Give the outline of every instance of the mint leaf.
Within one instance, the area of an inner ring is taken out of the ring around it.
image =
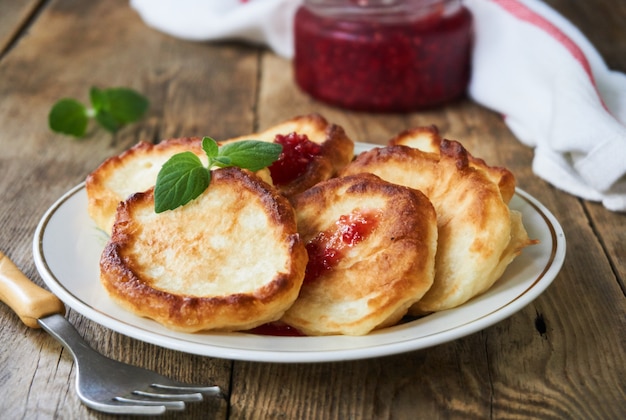
[[[90,98],[91,104],[93,108],[94,114],[98,111],[108,109],[108,101],[104,91],[93,86],[90,90]]]
[[[230,165],[253,171],[257,171],[270,165],[279,157],[282,150],[282,145],[268,142],[252,140],[245,140],[226,144],[220,147],[219,152],[219,156],[225,156],[231,159]]]
[[[155,212],[160,213],[167,210],[171,210],[184,205],[196,198],[208,188],[211,178],[210,168],[214,166],[224,167],[235,166],[253,171],[257,171],[270,165],[279,158],[282,148],[280,144],[249,140],[229,143],[220,147],[211,137],[202,137],[202,147],[208,157],[208,164],[205,168],[198,157],[193,152],[182,152],[171,157],[162,167],[157,177],[154,193],[155,203]]]
[[[195,154],[191,152],[182,152],[171,157],[162,167],[157,177],[154,193],[155,207],[155,212],[159,213],[179,207],[198,197],[201,193],[205,191],[210,182],[210,171],[206,168]]]
[[[126,88],[109,88],[101,91],[106,99],[105,103],[106,105],[103,109],[107,111],[122,125],[139,120],[145,113],[149,107],[149,103],[147,99],[132,89]]]
[[[49,126],[52,131],[77,137],[82,137],[85,135],[89,119],[87,108],[79,102],[70,98],[64,98],[54,104],[48,116]]]
[[[229,156],[216,156],[215,158],[211,159],[212,165],[213,167],[213,165],[224,168],[225,167],[233,166],[232,161]]]
[[[209,158],[213,158],[217,156],[219,152],[219,147],[216,141],[210,137],[203,137],[202,142],[202,147],[205,152]]]
[[[147,110],[149,105],[148,100],[133,90],[126,88],[111,88],[103,90],[93,87],[90,89],[90,99],[96,121],[104,128],[112,133],[117,132],[124,125],[135,121],[141,118]]]
[[[90,117],[94,118],[98,124],[111,133],[115,133],[126,124],[139,120],[147,112],[149,105],[149,101],[134,90],[126,88],[119,88],[99,89],[93,86],[90,90],[91,109],[76,100],[70,98],[62,99],[55,104],[49,113],[49,126],[53,131],[78,137],[84,137]]]
[[[120,122],[113,117],[114,116],[107,111],[101,110],[96,112],[94,117],[96,120],[103,128],[112,133],[115,133],[121,126]]]

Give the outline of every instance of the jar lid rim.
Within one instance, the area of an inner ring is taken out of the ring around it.
[[[461,5],[461,0],[304,0],[304,6],[315,13],[324,16],[360,17],[371,16],[385,17],[428,14],[434,11],[438,11],[443,15],[448,15],[457,12]]]

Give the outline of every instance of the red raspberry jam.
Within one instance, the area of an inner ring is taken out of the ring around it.
[[[464,95],[468,84],[470,69],[470,50],[472,39],[472,16],[457,0],[306,0],[295,16],[295,44],[294,71],[297,84],[316,99],[348,109],[379,112],[404,112],[441,105]]]
[[[337,264],[344,255],[347,249],[361,242],[376,228],[381,212],[373,210],[356,210],[351,213],[340,217],[333,226],[325,231],[321,232],[308,242],[306,246],[309,258],[304,281],[305,283],[313,281],[319,277],[326,271],[330,270],[337,265]]]
[[[295,328],[283,323],[279,322],[274,322],[270,323],[266,323],[247,331],[250,333],[259,335],[278,336],[286,336],[295,337],[304,336],[306,335]]]
[[[283,149],[278,159],[269,168],[273,182],[277,185],[284,185],[294,180],[303,174],[306,170],[308,165],[314,157],[320,154],[322,147],[318,144],[309,140],[305,134],[298,134],[293,132],[286,135],[279,134],[275,136],[274,142],[282,145]]]

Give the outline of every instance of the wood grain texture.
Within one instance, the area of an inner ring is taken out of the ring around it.
[[[152,369],[184,381],[220,385],[228,394],[227,400],[190,404],[185,412],[165,417],[215,419],[352,419],[481,418],[626,419],[626,215],[608,212],[601,206],[561,192],[532,174],[533,151],[516,140],[497,114],[466,99],[438,109],[412,113],[384,115],[347,111],[316,102],[294,86],[290,61],[259,48],[237,43],[200,43],[177,40],[146,27],[126,1],[88,2],[72,0],[18,2],[0,0],[0,89],[0,248],[32,279],[42,286],[32,260],[31,243],[36,224],[46,209],[63,193],[78,183],[103,160],[141,140],[156,142],[171,136],[208,135],[218,139],[253,132],[299,114],[318,112],[343,127],[355,141],[383,144],[394,134],[412,126],[436,124],[445,137],[462,141],[472,153],[492,164],[507,166],[515,173],[520,187],[535,196],[551,210],[563,226],[567,240],[567,258],[560,274],[544,294],[515,315],[478,333],[428,349],[378,359],[316,364],[281,364],[233,361],[196,356],[166,349],[115,333],[70,310],[69,319],[92,346],[107,356]],[[0,408],[5,419],[114,418],[85,409],[74,392],[74,366],[70,356],[46,332],[27,329],[5,305],[0,305]],[[53,102],[66,95],[85,101],[91,86],[131,86],[149,97],[152,106],[146,118],[112,136],[92,126],[89,138],[78,142],[49,132],[46,116]],[[626,72],[626,3],[612,0],[589,1],[547,0],[590,37],[611,68]]]
[[[19,39],[21,33],[27,30],[29,20],[34,17],[38,9],[45,2],[42,0],[29,0],[16,2],[12,1],[4,1],[0,2],[0,57],[9,49],[12,44]]]

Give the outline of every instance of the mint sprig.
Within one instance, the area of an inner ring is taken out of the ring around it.
[[[72,98],[63,98],[54,104],[48,116],[49,126],[52,131],[80,138],[85,136],[90,118],[94,119],[102,127],[113,134],[125,125],[139,120],[148,111],[149,101],[145,97],[132,89],[120,87],[116,88],[100,89],[93,86],[90,90],[90,107]]]
[[[185,205],[196,198],[208,188],[211,180],[211,167],[229,167],[234,166],[253,171],[257,171],[270,165],[279,158],[282,148],[281,144],[250,140],[240,141],[226,144],[220,147],[214,139],[205,136],[202,140],[202,147],[208,158],[208,163],[205,168],[198,156],[191,152],[182,152],[171,157],[162,167],[158,174],[154,191],[155,212],[159,213]]]

